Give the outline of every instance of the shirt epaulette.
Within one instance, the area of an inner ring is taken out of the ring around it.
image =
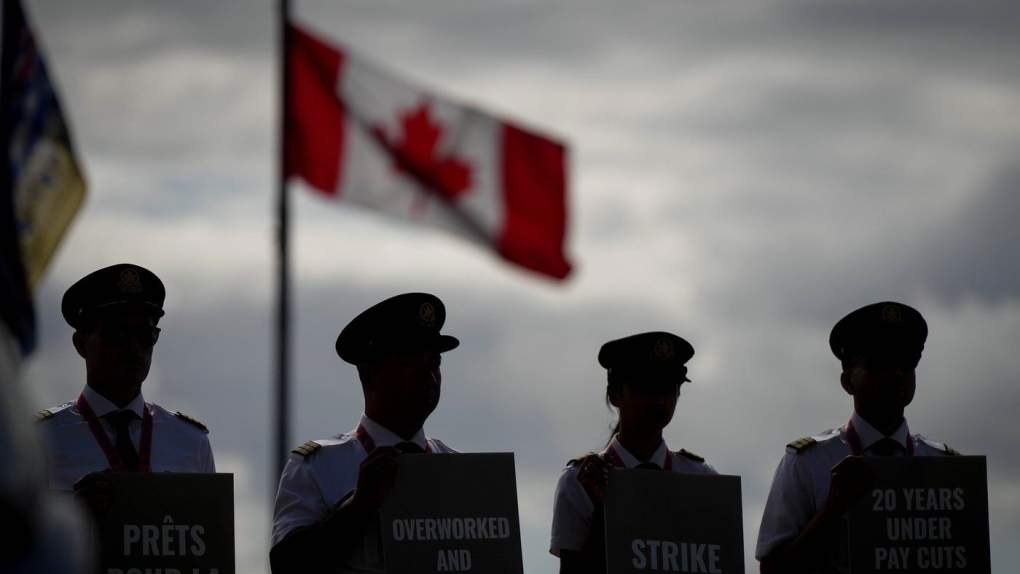
[[[924,436],[920,434],[915,434],[913,438],[917,441],[923,442],[933,448],[944,451],[947,455],[954,456],[962,456],[962,453],[958,451],[954,448],[947,444],[934,441],[928,439]]]
[[[685,449],[681,449],[677,454],[698,462],[705,462],[705,458],[695,453],[688,451]]]
[[[799,454],[800,453],[813,445],[817,444],[817,440],[812,437],[806,437],[793,441],[787,444],[787,448],[793,449],[793,451]]]
[[[580,463],[585,457],[592,455],[597,453],[595,453],[590,451],[578,457],[569,460],[567,463],[568,466],[572,464]]]
[[[291,452],[302,455],[303,458],[307,459],[312,454],[323,447],[315,441],[310,440],[294,448]]]
[[[66,402],[60,405],[43,409],[35,413],[34,417],[37,422],[41,422],[56,416],[60,413],[73,406],[75,402]]]
[[[204,424],[197,420],[180,412],[174,412],[173,415],[195,426],[204,431],[208,431],[208,428]]]

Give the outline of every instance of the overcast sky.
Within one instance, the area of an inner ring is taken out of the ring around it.
[[[748,571],[765,497],[786,442],[843,424],[853,410],[826,342],[833,323],[858,306],[889,299],[910,303],[927,318],[931,333],[918,373],[918,394],[906,413],[912,429],[967,453],[988,455],[993,571],[1020,572],[1020,404],[1015,361],[1020,334],[1020,231],[1020,6],[1000,2],[766,1],[297,1],[295,17],[413,81],[555,135],[570,146],[569,246],[576,272],[562,284],[517,270],[471,243],[318,197],[300,184],[292,185],[293,372],[291,444],[352,429],[363,406],[355,370],[335,357],[333,340],[350,317],[379,300],[406,291],[432,291],[448,305],[447,331],[463,343],[444,358],[444,395],[425,430],[461,451],[515,452],[526,572],[554,572],[558,562],[547,553],[554,485],[565,460],[604,445],[612,419],[603,402],[605,377],[595,358],[603,342],[641,331],[668,330],[689,339],[697,352],[666,442],[702,454],[722,473],[741,476]],[[89,185],[86,201],[45,276],[37,299],[41,341],[23,376],[34,410],[73,399],[84,383],[84,369],[58,311],[63,290],[91,270],[119,262],[136,262],[156,272],[167,285],[166,315],[144,396],[207,423],[220,471],[235,473],[238,572],[265,573],[275,483],[273,399],[274,213],[278,116],[275,4],[267,0],[145,2],[26,0],[26,7],[57,83]]]

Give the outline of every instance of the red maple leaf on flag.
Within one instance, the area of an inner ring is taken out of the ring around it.
[[[377,124],[372,127],[372,133],[376,138],[393,156],[393,169],[401,173],[405,173],[442,198],[454,200],[470,191],[472,170],[470,162],[452,155],[440,156],[437,149],[444,127],[432,115],[429,101],[425,100],[416,107],[400,114],[402,133],[399,140],[395,141],[389,138],[383,126]]]

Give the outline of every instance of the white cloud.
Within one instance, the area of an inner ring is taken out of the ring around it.
[[[510,268],[485,251],[433,231],[392,223],[348,205],[334,205],[293,184],[293,443],[350,430],[362,407],[352,369],[334,356],[333,340],[345,322],[366,306],[401,291],[426,290],[441,294],[450,310],[448,327],[464,344],[444,360],[444,401],[427,428],[457,449],[515,450],[527,572],[554,571],[547,549],[552,487],[566,459],[603,444],[611,417],[602,400],[603,374],[594,359],[600,344],[642,330],[669,329],[691,339],[697,351],[667,442],[702,453],[722,472],[742,475],[747,563],[774,467],[787,441],[841,424],[851,411],[826,341],[834,321],[854,307],[890,297],[921,308],[932,328],[917,400],[907,413],[916,430],[989,458],[994,571],[1016,571],[1020,558],[1011,547],[1020,529],[1014,417],[1020,396],[1011,381],[1015,342],[1020,340],[1020,283],[1014,270],[1015,154],[1020,138],[1015,9],[987,3],[963,12],[942,1],[904,7],[881,2],[841,3],[768,2],[707,4],[647,2],[639,10],[619,2],[505,2],[490,9],[449,2],[395,4],[354,1],[337,10],[334,3],[300,2],[302,16],[378,60],[440,89],[560,135],[571,144],[571,247],[578,271],[558,286]],[[30,5],[59,82],[90,181],[89,198],[45,278],[39,300],[41,343],[25,375],[37,408],[71,399],[82,384],[82,368],[57,309],[65,286],[96,267],[134,260],[157,271],[168,285],[168,313],[146,396],[207,422],[221,468],[235,473],[239,568],[267,572],[272,434],[276,102],[273,9],[268,2],[149,4],[38,0]]]

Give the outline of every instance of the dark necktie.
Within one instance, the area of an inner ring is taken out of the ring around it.
[[[663,470],[658,465],[652,462],[645,462],[639,464],[634,468],[638,469],[653,470]]]
[[[405,441],[395,445],[398,450],[403,453],[408,454],[418,454],[425,453],[424,449],[417,444],[411,441]]]
[[[884,438],[871,445],[870,449],[874,456],[893,456],[901,451],[902,449],[901,445],[896,441],[890,438]]]
[[[132,420],[138,419],[137,414],[130,410],[113,411],[104,416],[113,425],[116,434],[115,445],[119,455],[124,464],[125,471],[139,471],[139,456],[130,438],[129,426]]]

